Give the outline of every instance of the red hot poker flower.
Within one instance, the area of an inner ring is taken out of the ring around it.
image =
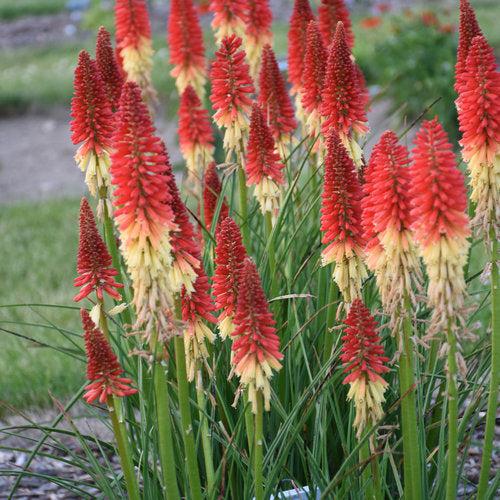
[[[213,288],[216,308],[222,311],[219,317],[219,328],[222,338],[225,338],[234,331],[234,323],[233,323],[238,293],[239,276],[246,256],[246,251],[243,245],[240,230],[237,224],[229,216],[220,223],[217,229],[216,235],[214,284]]]
[[[239,280],[237,310],[235,320],[236,329],[231,335],[235,339],[232,346],[234,371],[240,378],[241,384],[248,389],[248,398],[252,405],[252,410],[255,414],[257,407],[257,392],[262,392],[265,410],[269,412],[271,395],[270,382],[273,369],[277,371],[281,369],[280,361],[284,355],[280,352],[279,339],[276,333],[275,322],[272,314],[269,310],[257,269],[253,261],[247,257],[244,261]]]
[[[325,119],[323,126],[323,132],[327,135],[330,129],[335,129],[350,152],[352,158],[359,167],[361,155],[361,151],[351,134],[363,135],[368,131],[365,108],[366,102],[366,94],[360,90],[360,75],[351,58],[351,53],[346,40],[345,28],[339,21],[334,38],[329,50],[323,95],[322,114]]]
[[[269,5],[269,0],[246,0],[245,31],[245,49],[249,60],[252,78],[256,79],[259,73],[259,69],[261,61],[261,54],[263,47],[267,44],[272,44],[273,36],[271,29],[272,19],[272,12]]]
[[[128,80],[137,83],[141,88],[146,99],[154,99],[156,95],[152,86],[151,77],[153,52],[151,36],[151,30],[147,7],[145,0],[116,0],[115,9],[116,36],[119,59],[126,74]]]
[[[76,161],[81,169],[85,174],[85,180],[91,193],[96,197],[100,188],[109,186],[109,154],[114,123],[111,107],[106,95],[105,88],[95,62],[86,51],[80,51],[78,62],[74,76],[74,96],[71,103],[71,121],[70,126],[72,133],[71,139],[74,145],[81,143],[75,156]]]
[[[476,220],[480,222],[487,235],[492,227],[498,231],[498,208],[500,204],[500,74],[497,70],[495,56],[493,50],[483,36],[479,35],[473,39],[469,51],[465,69],[462,73],[462,82],[459,95],[459,115],[460,131],[464,134],[460,143],[463,148],[462,154],[468,165],[471,176],[471,185],[472,189],[471,198],[476,204]]]
[[[317,136],[321,130],[321,111],[322,97],[326,68],[327,52],[324,46],[319,30],[317,22],[312,21],[308,24],[307,31],[307,37],[305,49],[304,68],[302,83],[302,105],[306,118],[306,126],[308,133],[312,136]]]
[[[263,50],[262,55],[262,64],[259,77],[259,89],[260,91],[258,101],[264,111],[266,119],[270,127],[283,159],[287,154],[285,147],[285,143],[290,142],[290,138],[297,126],[294,110],[288,93],[286,88],[286,84],[280,71],[274,52],[270,46],[266,45]]]
[[[329,46],[334,36],[338,21],[342,22],[346,33],[346,42],[351,50],[354,45],[354,39],[349,12],[345,4],[344,0],[322,0],[318,10],[319,26],[323,39],[325,47]]]
[[[213,161],[214,141],[209,115],[207,110],[203,108],[201,101],[192,86],[188,85],[185,89],[180,98],[179,112],[179,142],[182,153],[187,165],[188,171],[194,179],[200,181],[204,170],[209,163]]]
[[[314,16],[308,0],[295,0],[293,11],[290,20],[290,26],[288,34],[288,76],[289,80],[292,85],[292,94],[301,90],[303,84],[302,79],[304,72],[304,60],[306,47],[307,29],[309,22],[313,20]]]
[[[79,293],[72,299],[77,302],[88,296],[91,292],[95,291],[99,300],[103,300],[103,292],[107,292],[113,299],[120,300],[121,296],[117,289],[124,288],[122,284],[116,282],[114,278],[118,273],[112,266],[112,259],[102,238],[97,228],[92,210],[86,198],[82,198],[80,209],[80,232],[78,252],[77,267],[78,276],[74,281],[74,287],[82,287]]]
[[[370,312],[360,299],[356,299],[353,303],[345,322],[346,327],[342,342],[342,350],[341,359],[344,364],[344,372],[348,374],[342,383],[351,385],[347,398],[354,401],[356,412],[354,426],[357,430],[357,436],[360,437],[367,426],[376,424],[383,416],[382,404],[385,400],[384,393],[387,387],[387,383],[380,375],[389,371],[386,364],[389,360],[384,354],[384,350],[381,344],[381,340],[377,330],[377,324]]]
[[[251,107],[250,95],[254,92],[253,82],[249,74],[249,67],[245,60],[245,51],[240,50],[242,39],[233,35],[223,39],[219,49],[215,54],[215,60],[212,64],[210,75],[212,86],[212,90],[210,98],[215,112],[213,119],[220,128],[225,127],[224,148],[229,156],[231,151],[239,147],[240,140],[242,140],[248,128],[248,117]]]
[[[81,317],[84,333],[85,345],[87,356],[87,378],[91,383],[85,387],[86,392],[83,397],[89,404],[97,400],[101,403],[105,403],[111,396],[124,397],[137,393],[137,389],[130,387],[131,379],[122,377],[123,369],[120,364],[109,343],[106,339],[103,334],[95,325],[86,310],[81,309]]]
[[[244,33],[244,26],[246,14],[246,0],[211,0],[209,8],[213,13],[214,15],[211,25],[213,30],[214,30],[217,43],[221,42],[224,37],[233,35],[242,36]]]
[[[206,78],[206,63],[204,53],[203,35],[196,10],[193,4],[192,0],[172,0],[170,3],[170,13],[168,23],[168,43],[170,50],[170,62],[174,67],[170,74],[176,79],[176,84],[179,94],[183,92],[187,85],[191,85],[201,97],[204,93],[203,88]]]
[[[246,162],[245,167],[247,182],[248,186],[255,185],[255,195],[260,205],[263,214],[270,212],[274,219],[279,209],[279,202],[281,194],[280,188],[284,183],[283,169],[284,165],[280,160],[280,156],[276,151],[276,147],[270,130],[266,123],[260,105],[254,104],[252,110],[249,138],[247,146]]]
[[[362,260],[363,256],[364,240],[361,220],[361,202],[362,194],[361,189],[354,165],[338,136],[332,131],[327,143],[327,153],[325,163],[324,183],[322,196],[321,219],[322,242],[328,245],[322,252],[322,264],[326,265],[335,262],[335,267],[333,276],[345,300],[348,304],[361,295],[362,280],[366,277],[366,270]]]
[[[456,166],[453,150],[439,121],[436,119],[424,122],[416,136],[410,177],[412,182],[410,190],[414,236],[419,245],[429,278],[428,296],[430,305],[434,307],[430,328],[431,336],[444,328],[445,332],[449,318],[460,317],[466,291],[463,270],[467,258],[469,229],[468,220],[465,211],[467,202],[463,176]]]
[[[204,221],[206,228],[211,230],[213,218],[218,205],[222,186],[216,171],[216,166],[213,161],[208,167],[205,174],[203,191]],[[229,214],[229,210],[224,198],[221,202],[218,220],[218,222],[226,218]]]
[[[121,70],[116,60],[115,53],[112,46],[110,33],[101,25],[98,32],[96,44],[96,64],[102,79],[107,97],[112,107],[113,111],[117,110],[123,83],[123,79]]]
[[[460,0],[459,42],[458,40],[457,59],[455,69],[455,90],[459,94],[462,83],[462,77],[465,70],[467,58],[472,41],[475,37],[482,34],[481,30],[477,21],[475,13],[468,0]]]

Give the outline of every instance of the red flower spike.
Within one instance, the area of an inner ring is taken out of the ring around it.
[[[176,79],[176,84],[179,94],[183,92],[186,86],[190,84],[201,97],[204,92],[203,88],[206,80],[206,64],[204,50],[203,35],[196,10],[193,4],[192,0],[172,0],[170,3],[170,13],[168,23],[168,45],[170,49],[170,62],[174,67],[170,74]]]
[[[457,59],[455,69],[455,89],[457,93],[460,93],[462,82],[462,77],[465,70],[467,58],[472,41],[475,37],[482,34],[481,30],[477,21],[475,13],[468,0],[460,0],[459,40],[458,42]]]
[[[308,133],[312,136],[318,135],[321,130],[321,109],[322,97],[326,68],[327,52],[324,46],[318,26],[318,22],[312,21],[308,24],[307,31],[307,38],[305,47],[304,68],[302,84],[302,104],[306,117],[306,125]]]
[[[304,72],[304,60],[306,48],[307,29],[309,22],[313,20],[314,16],[308,0],[295,0],[292,15],[290,19],[290,26],[288,34],[288,78],[292,86],[292,93],[296,93],[302,89],[303,82],[302,80]]]
[[[384,354],[384,350],[381,344],[381,340],[377,330],[377,324],[370,312],[360,299],[355,299],[344,322],[346,326],[342,342],[342,353],[340,357],[344,365],[344,373],[348,373],[343,382],[351,384],[347,399],[353,399],[356,411],[354,426],[357,430],[357,436],[360,437],[368,424],[375,425],[383,416],[382,404],[385,400],[384,393],[387,387],[387,383],[380,375],[389,371],[386,364],[389,360]]]
[[[214,215],[217,208],[222,186],[216,171],[216,166],[213,161],[207,168],[204,179],[203,196],[204,220],[205,226],[209,231],[211,228]],[[229,213],[228,206],[223,198],[221,204],[218,218],[218,222],[228,217]]]
[[[217,318],[212,314],[215,310],[210,293],[210,284],[201,264],[198,269],[193,291],[189,295],[184,287],[181,293],[182,319],[186,325],[186,330],[184,335],[184,339],[188,380],[193,380],[201,362],[208,357],[208,351],[206,347],[206,341],[213,343],[215,337],[213,333],[203,321],[204,320],[213,324],[217,323]]]
[[[132,380],[128,378],[121,377],[123,370],[109,343],[103,334],[95,325],[86,310],[81,309],[81,317],[84,333],[85,345],[87,356],[87,370],[86,377],[91,383],[85,387],[86,392],[83,397],[89,404],[97,400],[101,403],[105,403],[111,396],[123,397],[138,393],[137,389],[130,387]]]
[[[152,86],[151,77],[153,52],[151,34],[151,30],[146,1],[144,0],[116,0],[115,5],[115,18],[117,47],[120,61],[129,81],[137,83],[141,88],[146,99],[153,100],[157,97]]]
[[[219,327],[222,338],[225,338],[234,331],[234,324],[233,322],[238,294],[238,283],[239,277],[246,255],[246,251],[243,245],[240,230],[237,224],[229,216],[219,223],[216,234],[214,286],[215,305],[218,310],[222,309],[219,319]]]
[[[321,219],[322,243],[328,245],[322,252],[322,264],[326,265],[335,262],[334,279],[343,295],[345,302],[349,303],[360,295],[361,291],[362,281],[366,276],[366,271],[362,261],[364,241],[361,219],[361,203],[362,193],[355,167],[338,135],[332,132],[327,143],[327,152],[325,163],[324,183],[322,196]]]
[[[219,49],[215,54],[215,59],[212,65],[210,75],[212,86],[212,90],[210,98],[215,112],[213,119],[219,127],[225,127],[224,148],[229,156],[231,151],[239,147],[240,140],[243,138],[248,127],[248,115],[251,108],[251,100],[250,96],[255,91],[252,80],[249,74],[249,67],[245,60],[245,51],[240,50],[242,39],[233,35],[223,39]]]
[[[192,86],[188,85],[185,89],[180,98],[179,112],[179,142],[182,153],[187,165],[188,171],[197,181],[201,180],[202,174],[205,168],[213,159],[214,143],[214,139],[208,112],[203,106],[198,96]]]
[[[134,303],[137,313],[137,327],[144,327],[147,340],[158,320],[160,330],[166,332],[172,293],[171,286],[167,279],[167,271],[172,266],[170,232],[177,228],[171,206],[172,195],[166,187],[165,177],[169,171],[169,160],[162,142],[156,135],[148,109],[142,99],[140,87],[132,82],[127,82],[124,86],[121,98],[114,137],[114,146],[111,169],[112,183],[115,187],[114,193],[115,217],[121,238],[121,248],[131,277],[134,290]]]
[[[112,266],[112,259],[102,238],[97,228],[92,210],[86,198],[82,198],[80,209],[80,221],[79,219],[80,230],[77,265],[78,276],[74,281],[74,287],[82,287],[79,293],[73,299],[76,303],[95,291],[98,299],[103,300],[105,291],[111,297],[116,300],[120,300],[121,296],[117,289],[124,288],[122,284],[116,282],[114,278],[118,273]]]
[[[255,414],[257,406],[257,391],[261,392],[264,398],[264,408],[269,411],[271,394],[270,381],[273,369],[277,371],[281,369],[280,361],[284,355],[280,352],[279,339],[276,333],[275,321],[269,309],[257,269],[253,261],[247,257],[244,261],[239,280],[237,310],[234,320],[236,328],[232,335],[235,339],[232,346],[234,371],[240,378],[241,383],[244,387],[248,387],[248,396]]]
[[[428,296],[430,305],[434,307],[430,329],[430,336],[447,327],[448,319],[460,316],[466,291],[463,269],[467,259],[469,228],[467,215],[465,213],[467,202],[463,176],[456,166],[452,147],[439,121],[436,119],[424,122],[416,136],[413,152],[413,164],[411,168],[411,185],[410,194],[412,201],[411,215],[413,222],[414,235],[419,245],[429,278]]]
[[[80,51],[78,62],[74,75],[74,96],[71,103],[71,121],[70,126],[72,134],[71,139],[74,145],[81,143],[75,156],[80,169],[86,173],[85,180],[92,195],[96,196],[99,188],[109,186],[109,151],[111,147],[111,141],[114,124],[114,120],[110,104],[107,98],[105,88],[95,62],[86,51]]]
[[[284,178],[283,173],[284,165],[280,160],[280,156],[276,151],[276,147],[270,129],[267,125],[261,109],[259,105],[253,104],[250,126],[249,138],[246,151],[246,162],[245,167],[247,186],[255,185],[255,195],[260,205],[262,213],[270,212],[275,217],[279,208],[279,202],[281,193],[280,188],[284,183]]]
[[[398,138],[393,131],[385,131],[373,149],[369,164],[365,171],[365,181],[363,185],[364,196],[362,201],[363,211],[363,225],[367,242],[366,250],[368,267],[374,271],[385,311],[392,315],[401,304],[406,291],[411,297],[413,280],[418,282],[419,268],[417,257],[410,231],[411,223],[409,188],[410,188],[409,154],[406,148],[398,143]]]
[[[252,78],[256,79],[259,73],[259,69],[261,61],[261,55],[263,47],[267,44],[272,44],[273,36],[271,29],[272,21],[272,12],[269,4],[269,0],[245,0],[246,4],[245,29],[245,48],[250,65]]]
[[[323,126],[324,134],[332,128],[340,135],[349,138],[352,132],[362,135],[366,133],[368,129],[366,124],[367,120],[365,110],[366,98],[359,88],[360,75],[351,58],[351,53],[346,40],[345,30],[342,23],[338,23],[334,38],[329,50],[323,95],[322,115],[326,118]]]
[[[263,50],[262,57],[262,64],[259,77],[259,94],[258,101],[264,112],[267,121],[280,150],[282,157],[286,156],[286,152],[281,150],[285,142],[289,142],[291,135],[297,127],[294,111],[289,95],[286,88],[286,84],[280,71],[274,52],[270,46],[266,45]]]
[[[111,104],[113,111],[117,110],[123,83],[123,79],[121,70],[116,60],[115,52],[112,46],[110,33],[102,26],[99,29],[96,42],[96,64],[102,79],[108,100]]]
[[[213,30],[214,30],[217,43],[221,42],[224,37],[233,35],[242,36],[244,32],[244,26],[246,15],[246,0],[211,0],[209,8],[214,16],[211,25]]]
[[[462,154],[468,165],[471,176],[471,185],[472,189],[471,198],[476,204],[476,221],[480,223],[487,236],[491,227],[498,231],[498,208],[500,204],[500,74],[497,70],[495,56],[493,50],[483,36],[479,35],[473,39],[469,51],[465,69],[462,73],[462,83],[459,96],[459,115],[460,131],[464,134],[460,143],[463,148]]]
[[[345,29],[346,37],[346,42],[351,50],[354,45],[354,37],[349,12],[345,4],[344,0],[322,0],[318,9],[319,29],[320,29],[325,47],[329,47],[330,43],[334,37],[338,21],[342,22]]]

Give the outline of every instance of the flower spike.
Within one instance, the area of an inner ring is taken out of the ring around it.
[[[324,84],[326,68],[327,52],[325,48],[319,30],[317,21],[312,21],[308,24],[304,63],[304,70],[302,84],[302,105],[306,119],[306,130],[311,136],[316,137],[321,131],[321,126],[322,120],[321,115],[322,95]]]
[[[166,185],[166,176],[168,172],[169,160],[161,141],[155,134],[155,130],[148,109],[142,99],[140,86],[132,82],[126,82],[121,96],[116,128],[113,141],[114,148],[111,169],[112,182],[115,187],[114,193],[115,217],[121,240],[121,248],[132,282],[134,293],[133,301],[137,314],[136,329],[144,328],[145,339],[149,341],[153,331],[157,328],[164,339],[171,333],[170,311],[172,294],[172,288],[168,278],[168,271],[172,265],[170,232],[177,228],[173,220],[174,215],[170,206],[172,196]]]
[[[85,174],[85,181],[91,194],[100,198],[99,211],[100,215],[103,208],[102,204],[108,200],[108,208],[110,208],[108,195],[109,179],[109,153],[111,149],[111,143],[114,121],[110,104],[107,98],[105,88],[95,62],[86,51],[81,51],[78,60],[78,64],[75,70],[74,81],[74,96],[71,103],[71,122],[70,126],[72,133],[71,139],[74,145],[81,143],[75,156],[75,160],[80,168]]]
[[[245,60],[245,51],[241,50],[242,38],[232,35],[223,39],[219,49],[215,54],[215,60],[212,64],[210,75],[212,85],[211,100],[215,113],[213,119],[220,128],[225,128],[224,147],[228,158],[232,151],[239,149],[240,143],[245,137],[248,127],[248,117],[251,107],[250,95],[255,92],[253,82],[249,74],[249,67]]]
[[[247,257],[244,261],[239,280],[237,310],[234,320],[236,328],[232,335],[235,339],[232,346],[234,371],[240,378],[242,386],[248,388],[248,398],[251,403],[253,413],[257,412],[257,391],[261,392],[264,399],[264,407],[266,411],[270,411],[270,399],[271,395],[270,380],[273,369],[278,372],[282,366],[280,362],[284,357],[279,348],[279,338],[276,333],[275,322],[272,314],[269,310],[257,269],[253,261]]]
[[[331,128],[335,130],[348,150],[358,168],[362,163],[362,152],[356,141],[356,136],[364,136],[368,130],[365,108],[366,104],[366,94],[360,87],[360,74],[351,58],[351,53],[347,43],[344,25],[339,21],[334,38],[329,50],[323,95],[322,114],[325,120],[323,124],[323,131],[326,136]]]
[[[344,0],[321,0],[321,4],[318,9],[319,26],[325,47],[328,47],[333,39],[338,21],[342,22],[345,29],[346,41],[350,49],[352,49],[354,45],[354,37],[349,12],[345,4]]]
[[[399,317],[398,310],[402,306],[405,294],[411,297],[413,284],[419,282],[420,272],[416,250],[410,230],[411,222],[409,189],[410,185],[409,154],[406,148],[398,143],[398,138],[393,131],[385,131],[373,149],[369,163],[365,171],[365,181],[363,187],[364,196],[362,201],[363,211],[363,224],[367,241],[366,251],[367,257],[366,261],[369,268],[374,271],[384,308],[391,318]]]
[[[281,187],[284,183],[284,178],[283,173],[284,165],[280,160],[280,156],[276,151],[275,143],[270,130],[266,123],[260,105],[254,104],[252,110],[249,138],[247,148],[245,169],[248,186],[255,186],[255,195],[260,205],[263,214],[270,212],[274,221],[277,216],[281,194]]]
[[[122,73],[115,56],[115,53],[112,46],[110,33],[102,26],[99,29],[96,42],[96,63],[103,82],[107,98],[111,105],[113,111],[117,110],[123,83],[123,78]]]
[[[354,426],[357,431],[356,435],[359,439],[367,427],[375,425],[384,415],[382,405],[385,401],[384,394],[388,384],[380,375],[389,371],[386,363],[390,360],[385,356],[380,337],[377,331],[377,324],[369,310],[360,299],[355,299],[344,322],[346,326],[342,340],[342,353],[340,357],[344,365],[344,373],[348,373],[343,382],[345,384],[349,383],[350,387],[347,398],[354,401],[356,412]]]
[[[244,33],[246,10],[246,0],[211,0],[209,8],[214,15],[211,25],[215,33],[215,37],[218,44],[227,36],[235,35],[241,37]]]
[[[245,48],[250,66],[251,75],[254,80],[258,77],[260,67],[263,47],[268,44],[271,45],[273,40],[273,35],[271,30],[272,18],[272,12],[269,5],[269,0],[246,0],[245,33]]]
[[[214,143],[214,139],[209,116],[208,111],[204,109],[198,96],[192,86],[188,85],[185,89],[180,98],[179,112],[179,142],[182,154],[185,160],[190,178],[199,183],[203,175],[203,172],[208,164],[213,161]]]
[[[181,293],[182,319],[185,323],[186,327],[184,334],[184,340],[188,380],[193,381],[196,373],[200,368],[200,364],[208,358],[208,351],[206,345],[206,341],[213,343],[215,339],[214,334],[204,322],[215,324],[217,320],[213,313],[215,309],[212,300],[210,293],[210,285],[208,279],[201,264],[197,270],[197,277],[194,283],[194,289],[189,295],[184,287]]]
[[[333,130],[327,142],[327,153],[325,161],[325,170],[321,212],[321,230],[323,234],[322,242],[328,246],[322,251],[322,265],[335,264],[333,277],[341,292],[346,303],[350,303],[361,294],[362,281],[368,276],[363,261],[363,249],[365,244],[361,222],[361,202],[362,194],[361,189],[354,165],[340,139]]]
[[[237,224],[229,216],[219,224],[216,234],[214,287],[213,287],[216,308],[222,311],[218,319],[221,337],[224,339],[233,333],[234,329],[234,317],[237,302],[239,277],[242,269],[244,260],[246,256],[246,251],[243,245],[240,230]]]
[[[206,77],[206,62],[204,52],[203,36],[197,13],[192,0],[171,0],[170,5],[170,13],[168,23],[168,43],[170,50],[170,63],[175,66],[170,73],[176,80],[176,85],[179,93],[183,92],[187,85],[191,85],[199,96],[203,96]]]
[[[431,121],[425,121],[416,136],[411,171],[412,224],[414,235],[426,266],[429,279],[428,291],[429,305],[433,307],[430,329],[430,336],[447,329],[449,320],[461,317],[466,291],[463,269],[466,262],[469,244],[467,238],[470,233],[467,215],[465,213],[467,202],[463,176],[456,166],[452,147],[439,121],[435,118]]]
[[[222,187],[218,175],[217,175],[215,162],[212,162],[208,167],[205,174],[204,181],[203,194],[204,222],[207,229],[210,230],[212,226],[214,216],[217,208]],[[217,224],[222,220],[229,216],[229,209],[224,198],[221,202]]]
[[[120,300],[121,296],[117,289],[123,288],[123,285],[115,281],[114,277],[118,275],[117,270],[112,267],[112,259],[104,242],[97,228],[92,210],[86,198],[82,198],[80,208],[79,227],[80,233],[79,240],[77,266],[78,277],[74,281],[74,287],[82,287],[79,293],[73,299],[76,303],[95,291],[98,299],[103,300],[105,291],[111,297],[116,300]]]
[[[482,227],[489,239],[490,229],[494,230],[499,238],[500,188],[500,74],[497,70],[495,56],[493,50],[484,37],[480,35],[473,39],[469,50],[465,69],[462,73],[462,81],[458,101],[460,130],[463,135],[460,143],[463,149],[462,154],[464,159],[468,164],[471,176],[471,200],[476,203],[476,220]]]
[[[108,341],[100,330],[96,327],[87,311],[81,308],[81,319],[84,332],[85,346],[87,357],[87,372],[86,377],[91,383],[85,387],[85,393],[83,397],[89,404],[97,400],[101,403],[105,403],[111,396],[122,397],[128,396],[138,392],[136,388],[131,387],[132,380],[121,376],[123,374],[123,370]]]
[[[156,100],[156,93],[153,87],[151,77],[153,52],[150,23],[145,0],[115,0],[115,18],[117,47],[122,66],[127,76],[127,80],[137,83],[142,90],[145,99],[149,102]]]
[[[262,56],[262,64],[259,77],[259,89],[260,91],[258,101],[264,112],[266,120],[270,127],[282,158],[287,156],[286,144],[291,142],[291,137],[297,126],[294,110],[287,91],[285,81],[279,69],[274,52],[270,46],[266,45],[263,49]]]

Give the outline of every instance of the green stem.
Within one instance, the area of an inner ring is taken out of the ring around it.
[[[366,463],[361,475],[361,486],[365,493],[365,498],[368,500],[372,500],[376,499],[373,478],[372,480],[371,468],[368,463],[371,459],[371,455],[368,440],[365,441],[359,450],[359,458],[361,463]]]
[[[254,444],[254,420],[250,402],[249,401],[247,392],[245,391],[243,396],[244,400],[245,410],[245,424],[247,436],[249,455],[251,452],[252,448]]]
[[[414,353],[411,338],[413,331],[411,318],[412,310],[409,298],[405,296],[405,313],[402,319],[402,325],[399,366],[402,432],[403,438],[403,456],[405,500],[413,499],[418,500],[422,498],[421,483],[422,485],[420,451],[418,433],[416,393],[414,371]]]
[[[116,439],[119,457],[125,480],[129,500],[139,500],[140,496],[138,484],[134,471],[134,467],[130,452],[130,446],[128,440],[124,422],[118,418],[116,407],[120,402],[109,396],[108,401],[108,406],[114,434]]]
[[[330,279],[326,324],[326,330],[324,334],[323,360],[325,364],[331,357],[334,340],[334,334],[329,330],[334,326],[337,308],[337,303],[339,295],[339,291],[337,286],[333,279]]]
[[[489,479],[493,446],[493,441],[495,433],[498,389],[500,380],[500,305],[498,256],[498,241],[494,231],[492,230],[490,235],[492,240],[491,273],[491,296],[492,318],[491,361],[491,370],[485,433],[480,476],[477,494],[477,498],[481,499],[485,498]]]
[[[196,390],[197,396],[197,401],[199,409],[199,415],[201,431],[201,435],[204,458],[205,468],[207,479],[207,490],[208,494],[207,497],[210,498],[215,492],[214,488],[215,482],[215,475],[213,461],[213,455],[211,443],[211,435],[206,414],[206,399],[203,388],[203,381],[201,371],[198,371],[198,378]]]
[[[264,500],[263,477],[263,448],[264,444],[263,423],[263,409],[262,394],[258,390],[256,400],[255,429],[254,460],[254,469],[255,491],[255,500]]]
[[[277,286],[276,265],[276,261],[274,241],[272,237],[273,224],[272,221],[272,215],[270,212],[266,212],[265,217],[266,232],[268,241],[268,257],[269,267],[271,275],[271,297],[276,297],[278,293]]]
[[[239,166],[238,171],[239,196],[240,204],[240,215],[242,220],[241,224],[242,236],[244,244],[248,252],[250,251],[250,231],[248,217],[248,204],[247,193],[246,178],[243,166]]]
[[[184,339],[177,335],[174,340],[176,365],[177,371],[178,395],[181,418],[182,433],[187,464],[188,477],[191,494],[190,498],[193,500],[202,500],[201,486],[199,473],[192,421],[189,403],[189,388],[186,370],[186,364],[184,343]]]
[[[447,340],[449,345],[448,358],[447,388],[448,404],[448,456],[447,471],[446,500],[455,500],[457,487],[457,458],[458,436],[458,393],[456,380],[457,372],[457,365],[456,358],[457,348],[455,335],[452,329],[450,320],[447,333]]]

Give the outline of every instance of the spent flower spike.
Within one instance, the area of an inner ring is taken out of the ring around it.
[[[200,99],[191,85],[188,85],[184,90],[180,98],[179,111],[179,142],[181,151],[186,163],[190,179],[196,183],[199,184],[203,176],[203,172],[208,164],[213,161],[214,143],[214,138],[209,115],[207,110],[203,106]]]
[[[225,339],[234,332],[234,317],[236,310],[236,306],[238,295],[238,285],[240,275],[246,255],[246,251],[243,245],[241,233],[239,228],[232,218],[226,217],[219,225],[216,232],[215,263],[214,283],[213,288],[216,309],[221,310],[218,320],[221,337]]]
[[[350,49],[352,49],[354,45],[354,37],[348,8],[346,6],[344,0],[321,0],[321,4],[318,8],[318,12],[319,28],[322,35],[325,47],[328,47],[333,39],[338,22],[342,22],[345,30],[346,42]]]
[[[470,233],[468,219],[466,213],[467,202],[463,176],[457,167],[452,147],[439,121],[436,117],[433,121],[425,121],[416,135],[412,156],[410,196],[412,201],[411,219],[413,231],[426,267],[429,279],[428,292],[429,305],[433,308],[429,336],[447,330],[449,320],[460,319],[466,294],[466,288],[463,269],[466,262],[469,244],[467,239]]]
[[[204,180],[203,195],[204,222],[207,229],[210,230],[212,226],[213,219],[218,206],[222,186],[216,171],[216,166],[214,161],[208,167],[205,173]],[[220,221],[225,219],[229,214],[229,209],[224,198],[221,202],[217,224]]]
[[[257,412],[257,392],[263,394],[265,411],[269,411],[271,394],[270,379],[274,370],[279,372],[283,355],[280,351],[280,342],[276,332],[275,321],[269,308],[255,263],[248,256],[244,261],[239,278],[237,308],[234,320],[236,327],[231,335],[234,339],[232,346],[234,371],[238,376],[243,387],[248,389],[248,396],[253,412]]]
[[[389,371],[386,363],[390,360],[385,356],[380,337],[377,331],[377,324],[366,305],[359,299],[355,299],[344,322],[345,326],[344,335],[342,339],[342,353],[340,358],[344,364],[344,373],[348,373],[343,382],[350,385],[348,399],[353,400],[356,412],[354,426],[357,431],[356,435],[359,439],[367,427],[376,424],[384,415],[382,405],[385,400],[384,394],[388,384],[380,375]]]
[[[213,19],[211,25],[214,32],[217,43],[219,43],[227,36],[236,35],[241,37],[244,33],[246,14],[246,0],[212,0],[210,3],[209,8],[213,15]]]
[[[246,150],[245,172],[246,172],[247,185],[255,187],[254,193],[260,205],[261,210],[263,214],[270,213],[275,222],[278,213],[281,195],[281,188],[284,183],[283,171],[284,167],[276,150],[276,146],[270,129],[266,123],[261,107],[254,103],[252,110],[249,137]]]
[[[496,237],[499,237],[500,189],[500,73],[497,69],[495,56],[493,50],[484,37],[480,35],[473,39],[468,54],[465,69],[461,74],[461,81],[458,102],[458,109],[460,129],[463,135],[460,143],[462,147],[462,156],[467,163],[470,173],[472,190],[471,195],[471,200],[476,203],[476,215],[475,219],[482,227],[488,239],[491,229],[495,231]]]
[[[122,377],[123,370],[108,341],[100,330],[96,326],[93,322],[87,310],[81,309],[81,317],[84,333],[85,346],[87,357],[87,370],[86,377],[91,383],[85,387],[85,393],[83,397],[89,404],[97,400],[101,403],[106,403],[108,399],[114,396],[119,397],[125,397],[139,392],[130,385],[133,381],[129,378]]]
[[[145,0],[115,0],[115,17],[117,48],[120,62],[128,80],[137,83],[142,90],[145,99],[149,102],[156,100],[156,93],[153,87],[151,76],[153,60],[153,52],[150,22]]]
[[[210,74],[212,89],[210,98],[215,112],[213,119],[220,128],[225,128],[224,143],[227,159],[233,151],[240,149],[241,141],[245,139],[248,128],[248,118],[251,108],[251,96],[254,92],[254,85],[249,73],[249,67],[245,59],[245,51],[241,50],[242,40],[234,34],[223,39],[219,48],[215,54],[215,59],[212,64]]]
[[[105,202],[110,210],[108,187],[109,187],[109,156],[111,148],[114,120],[110,103],[107,98],[104,84],[95,62],[86,51],[80,51],[78,62],[74,76],[74,94],[71,104],[71,139],[74,145],[81,143],[75,156],[75,160],[80,168],[85,174],[85,181],[91,194],[99,197],[98,215],[102,214]]]
[[[80,292],[72,299],[77,302],[88,296],[95,291],[98,299],[102,301],[104,298],[104,291],[111,297],[116,300],[120,300],[121,296],[117,289],[123,288],[123,285],[115,281],[114,277],[118,275],[117,270],[112,267],[112,259],[104,242],[97,228],[92,210],[86,198],[82,198],[80,207],[79,226],[79,239],[77,263],[77,270],[78,276],[74,281],[74,287],[81,287]]]
[[[322,252],[322,266],[335,263],[333,277],[343,295],[344,301],[348,304],[361,295],[362,282],[368,276],[363,262],[365,242],[362,225],[362,214],[361,203],[362,193],[355,167],[338,135],[332,130],[327,142],[327,152],[325,160],[325,169],[321,211],[321,219],[322,243],[327,245]]]
[[[170,232],[177,228],[171,206],[172,196],[166,184],[169,162],[164,146],[157,136],[147,107],[141,97],[141,90],[138,85],[128,81],[124,86],[120,102],[116,129],[113,139],[114,150],[112,156],[111,174],[114,190],[115,220],[121,237],[121,250],[131,278],[134,293],[133,300],[137,315],[136,328],[143,328],[146,340],[150,340],[151,335],[157,328],[162,336],[167,336],[170,331],[170,309],[172,302],[172,286],[168,278],[168,271],[172,265]]]
[[[171,72],[171,76],[175,78],[178,92],[182,94],[187,85],[191,85],[200,97],[204,95],[204,86],[206,79],[206,63],[204,51],[203,35],[198,16],[192,0],[171,0],[170,5],[170,13],[168,23],[168,44],[170,52],[170,62],[174,67]]]

